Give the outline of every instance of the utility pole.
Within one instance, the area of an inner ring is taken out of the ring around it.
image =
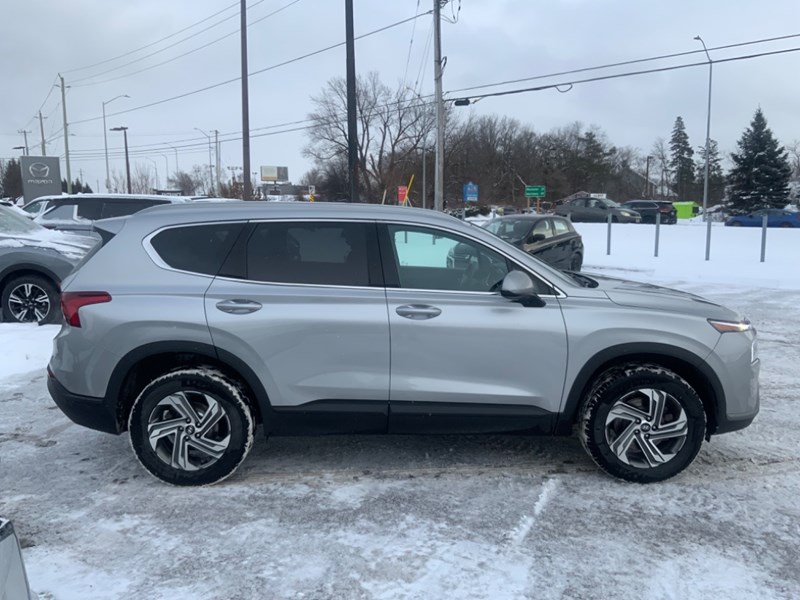
[[[41,140],[41,152],[42,156],[46,156],[46,143],[44,130],[43,123],[43,117],[40,110],[38,116],[40,126]]]
[[[650,184],[649,180],[650,162],[653,156],[648,155],[646,158],[646,165],[645,188],[645,193],[644,198],[649,199],[650,197]]]
[[[706,54],[709,66],[708,87],[707,124],[706,130],[705,153],[704,183],[703,200],[703,217],[706,221],[707,228],[706,237],[705,258],[706,262],[710,260],[710,247],[711,227],[712,221],[708,213],[709,168],[711,111],[712,89],[713,62],[702,38],[699,35],[693,38],[701,43]]]
[[[444,163],[444,108],[442,86],[441,26],[440,11],[442,0],[433,0],[434,4],[434,50],[436,113],[435,185],[434,196],[434,208],[438,211],[443,211]]]
[[[17,132],[23,134],[24,140],[24,155],[29,155],[29,149],[27,137],[27,134],[32,132],[22,129]]]
[[[216,194],[217,196],[221,195],[220,170],[221,166],[220,154],[219,131],[215,129],[213,130],[215,137],[215,152],[216,180]]]
[[[241,44],[241,74],[242,116],[242,133],[243,169],[245,175],[243,183],[243,200],[248,200],[252,199],[252,186],[249,175],[250,171],[250,141],[249,118],[248,58],[247,55],[247,33],[246,0],[240,0],[240,22]]]
[[[71,170],[70,164],[69,147],[69,139],[65,91],[65,84],[63,76],[59,74],[62,102],[63,125],[65,152],[66,173],[67,187],[67,193],[71,195],[72,191]]]
[[[427,208],[427,198],[426,175],[426,170],[427,158],[426,153],[427,149],[425,144],[423,144],[422,161],[422,207],[423,209]]]
[[[211,136],[203,130],[197,127],[193,128],[202,133],[207,138],[208,142],[208,157],[209,179],[210,186],[209,188],[209,192],[213,191],[214,185],[214,181],[212,161],[212,155]]]
[[[353,14],[353,0],[345,0],[346,26],[346,80],[348,135],[348,172],[350,180],[350,202],[359,202],[358,175],[358,145],[356,114],[356,83]]]
[[[174,150],[175,156],[175,171],[176,173],[180,171],[179,164],[178,149],[170,144],[168,143],[164,143],[169,147]]]

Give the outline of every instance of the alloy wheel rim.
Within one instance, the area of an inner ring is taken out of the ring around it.
[[[626,394],[613,404],[606,418],[605,425],[605,436],[609,447],[618,459],[629,466],[645,469],[658,467],[674,459],[683,446],[688,436],[688,420],[681,404],[675,397],[662,390],[651,388],[641,388]]]
[[[185,471],[197,471],[211,466],[222,458],[229,447],[231,430],[229,418],[218,401],[208,394],[197,391],[178,391],[164,398],[154,407],[148,420],[147,433],[149,444],[161,461],[173,468]]]
[[[25,283],[17,286],[10,292],[8,301],[10,313],[15,320],[19,322],[39,322],[46,318],[50,310],[50,301],[47,292],[39,286],[31,283]]]

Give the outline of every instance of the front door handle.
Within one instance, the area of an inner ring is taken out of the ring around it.
[[[221,301],[216,304],[217,309],[223,312],[234,314],[247,314],[255,312],[262,308],[262,304],[258,302],[244,299],[227,299]]]
[[[405,305],[397,307],[395,312],[400,316],[415,320],[421,320],[430,319],[439,316],[443,312],[439,308],[429,305],[414,304],[410,305]]]

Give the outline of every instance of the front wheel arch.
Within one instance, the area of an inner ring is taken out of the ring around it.
[[[698,356],[682,348],[657,343],[630,343],[609,348],[599,352],[589,359],[572,382],[554,432],[557,435],[571,435],[579,416],[580,405],[598,376],[612,367],[632,362],[648,362],[667,368],[686,380],[697,392],[701,399],[706,413],[707,437],[716,432],[719,424],[719,415],[724,415],[725,407],[725,396],[722,385],[714,371]]]

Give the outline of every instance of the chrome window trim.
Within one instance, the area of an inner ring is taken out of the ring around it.
[[[301,222],[370,223],[386,225],[402,225],[420,228],[430,228],[437,229],[471,240],[500,254],[512,263],[516,268],[541,281],[554,290],[556,294],[539,294],[544,298],[567,298],[567,294],[545,277],[520,264],[517,260],[501,249],[489,246],[483,241],[465,233],[437,225],[421,224],[404,220],[378,220],[374,218],[304,217],[293,218],[285,217],[273,219],[269,218],[225,220],[220,220],[175,224],[163,226],[149,234],[142,241],[144,250],[157,266],[168,271],[213,279],[217,278],[224,281],[289,287],[328,288],[340,289],[400,291],[417,292],[430,292],[444,294],[453,294],[493,296],[500,296],[500,292],[485,292],[454,290],[436,290],[420,288],[404,288],[323,284],[268,282],[199,273],[178,269],[167,265],[154,249],[151,242],[154,237],[164,231],[175,228],[219,224],[230,224],[234,223],[253,224],[279,222]]]

